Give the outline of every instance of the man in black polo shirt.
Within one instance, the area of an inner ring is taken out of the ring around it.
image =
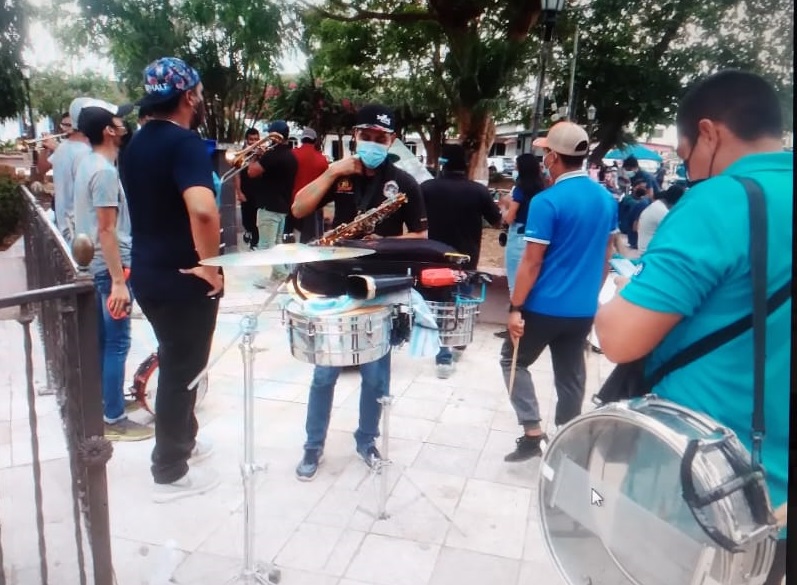
[[[357,114],[355,132],[357,148],[356,155],[331,164],[325,172],[297,193],[292,209],[295,218],[304,218],[333,201],[335,209],[333,226],[350,222],[359,213],[378,206],[394,193],[405,193],[408,201],[395,213],[387,217],[379,224],[371,237],[427,238],[425,207],[419,186],[410,175],[394,166],[387,158],[389,148],[395,138],[393,113],[384,106],[373,104],[361,108]],[[309,481],[315,477],[323,450],[331,413],[335,386],[341,367],[316,366],[311,384],[306,424],[307,438],[304,455],[296,470],[298,480]],[[354,434],[357,452],[370,467],[381,456],[374,443],[379,434],[381,407],[378,399],[389,394],[390,378],[390,351],[383,358],[360,366],[361,382],[359,427]],[[302,285],[312,284],[305,277],[313,273],[302,270]]]
[[[204,103],[199,73],[181,60],[167,56],[155,61],[144,70],[145,97],[138,103],[153,117],[132,138],[123,155],[121,163],[132,228],[131,273],[130,282],[139,305],[152,326],[158,341],[159,373],[155,421],[156,439],[151,468],[155,484],[154,501],[163,502],[208,491],[220,484],[219,476],[209,469],[194,468],[193,464],[210,455],[211,445],[196,440],[198,425],[194,412],[196,392],[188,390],[188,384],[207,365],[224,278],[218,268],[199,265],[200,260],[219,255],[220,239],[220,219],[214,192],[213,167],[204,142],[195,131],[204,120]]]
[[[259,235],[259,249],[267,249],[281,243],[287,215],[290,211],[294,182],[297,169],[297,162],[291,151],[293,146],[288,142],[289,128],[285,121],[277,120],[269,123],[268,132],[283,135],[284,142],[270,149],[257,161],[250,164],[246,171],[249,178],[262,177],[261,195],[258,202],[257,224]],[[273,265],[271,275],[272,283],[284,280],[290,272],[285,265]],[[255,286],[266,288],[266,280],[255,281]]]
[[[501,212],[486,186],[468,179],[466,153],[464,147],[458,144],[446,144],[442,150],[440,159],[444,161],[441,176],[424,182],[421,186],[428,217],[429,238],[450,245],[459,252],[470,256],[470,262],[464,267],[469,270],[477,270],[480,255],[483,221],[494,227],[499,228],[502,222]],[[448,378],[453,372],[453,362],[459,358],[465,346],[454,348],[442,347],[436,358],[437,372],[438,378]]]
[[[247,173],[242,172],[235,175],[233,179],[237,201],[240,202],[242,223],[244,230],[244,241],[253,250],[258,247],[259,235],[257,224],[258,199],[262,186],[262,178],[250,178]],[[259,132],[256,128],[249,128],[245,134],[245,142],[244,147],[249,147],[261,140]]]

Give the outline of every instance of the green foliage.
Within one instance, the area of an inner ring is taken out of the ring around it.
[[[31,100],[34,108],[39,114],[52,118],[57,133],[57,124],[60,120],[60,115],[68,110],[68,106],[74,98],[82,96],[94,97],[118,104],[126,102],[128,99],[118,83],[107,79],[93,72],[87,72],[77,75],[69,75],[57,70],[49,70],[37,72],[31,76]]]
[[[0,0],[0,119],[13,117],[23,110],[25,102],[23,80],[20,70],[23,63],[22,54],[27,29],[28,11],[28,4],[23,0]]]
[[[586,108],[591,104],[597,108],[596,135],[600,142],[596,158],[613,147],[627,143],[626,128],[633,121],[636,135],[648,133],[656,124],[673,124],[679,101],[687,87],[698,78],[725,68],[739,68],[761,73],[780,89],[788,122],[787,127],[791,127],[791,106],[793,91],[793,0],[707,0],[700,2],[685,0],[642,0],[631,4],[617,0],[579,0],[568,5],[569,9],[557,25],[559,36],[558,53],[551,70],[552,85],[556,86],[555,96],[560,105],[565,103],[575,24],[580,26],[576,84],[576,121],[587,124]]]
[[[19,187],[22,182],[14,175],[14,171],[8,167],[0,167],[0,247],[8,237],[18,234],[24,211],[22,198],[19,192]]]
[[[142,73],[147,64],[159,57],[176,56],[184,59],[199,71],[203,81],[207,111],[206,133],[210,138],[233,143],[243,137],[245,112],[262,110],[266,80],[272,73],[285,41],[285,21],[284,4],[277,0],[227,0],[223,3],[212,0],[77,0],[81,12],[77,15],[60,14],[60,38],[65,41],[71,40],[71,51],[77,52],[86,47],[104,47],[131,95],[136,98],[142,94]]]

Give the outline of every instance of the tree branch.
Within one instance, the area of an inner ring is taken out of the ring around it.
[[[410,12],[379,12],[360,9],[340,3],[336,3],[343,10],[353,10],[354,14],[349,16],[344,14],[335,13],[319,7],[310,5],[305,2],[299,2],[303,7],[325,18],[342,22],[356,22],[368,20],[378,20],[389,21],[404,24],[426,21],[430,21],[437,20],[437,16],[429,11]]]

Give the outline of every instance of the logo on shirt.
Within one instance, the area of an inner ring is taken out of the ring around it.
[[[396,181],[391,180],[385,183],[383,187],[383,194],[386,199],[391,199],[395,197],[399,194],[400,190],[398,185]]]
[[[343,178],[338,181],[337,188],[337,192],[344,193],[353,193],[354,189],[353,184],[351,180],[347,178]]]

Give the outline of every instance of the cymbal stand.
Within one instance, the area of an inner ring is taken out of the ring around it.
[[[242,316],[239,332],[214,360],[207,365],[189,385],[189,390],[194,389],[198,383],[205,375],[238,340],[243,362],[244,382],[243,396],[244,402],[244,455],[240,465],[244,494],[243,514],[244,526],[244,545],[243,566],[241,572],[228,581],[227,584],[238,583],[269,585],[280,583],[281,570],[256,562],[254,555],[255,533],[255,474],[265,470],[265,466],[256,464],[254,460],[254,358],[258,350],[254,346],[254,339],[257,333],[259,316],[276,298],[283,283],[278,283],[264,302],[255,313]],[[288,276],[283,282],[287,283],[292,277]]]
[[[382,459],[372,460],[369,472],[359,485],[370,478],[372,484],[376,489],[377,511],[375,516],[376,520],[385,520],[391,517],[386,508],[389,495],[389,479],[388,471],[393,465],[393,461],[389,459],[390,449],[390,412],[394,398],[389,395],[377,399],[382,407],[382,439],[381,443]],[[435,502],[425,492],[408,474],[402,471],[401,475],[417,490],[421,497],[425,499],[453,526],[464,535],[464,530],[456,524],[452,517],[448,514]]]

